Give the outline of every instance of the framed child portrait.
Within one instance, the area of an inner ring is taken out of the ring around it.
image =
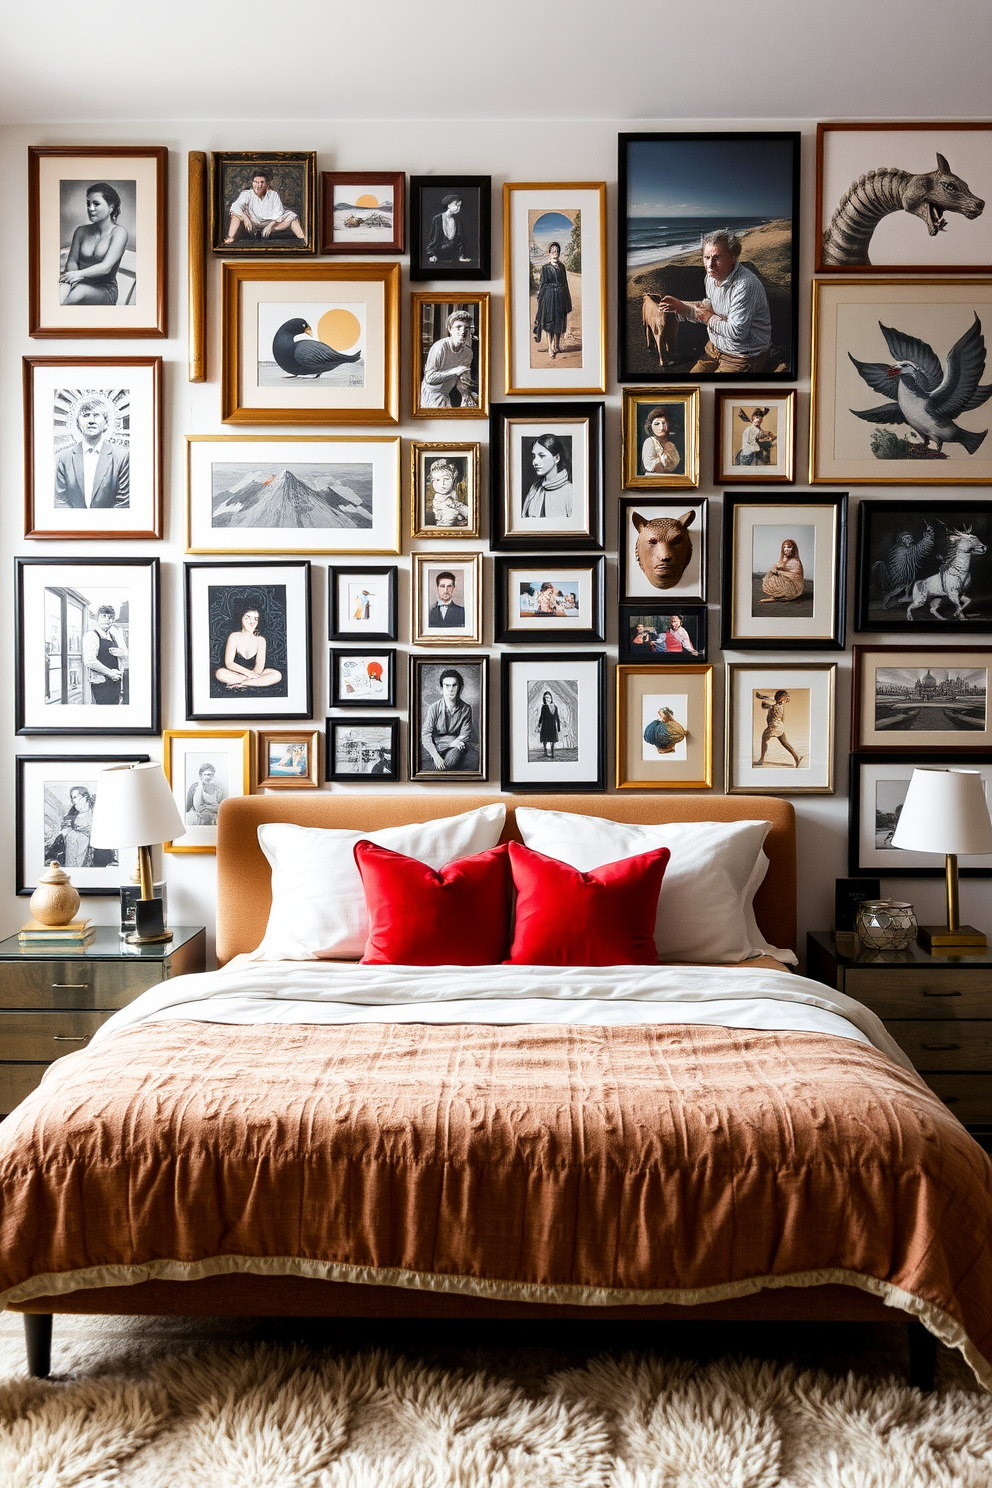
[[[656,667],[620,664],[617,669],[616,785],[618,789],[705,789],[712,788],[713,666],[692,664],[660,670]]]
[[[478,537],[480,528],[480,492],[479,487],[480,445],[476,443],[432,443],[411,440],[411,534],[412,538],[433,537]]]
[[[460,295],[417,293],[411,294],[413,416],[419,418],[477,419],[489,417],[489,293],[481,292]]]
[[[264,256],[312,254],[316,248],[316,159],[314,151],[264,153],[249,151],[245,152],[216,152],[211,155],[211,246],[214,254]]]
[[[792,484],[795,476],[795,410],[797,394],[795,390],[716,388],[715,413],[714,482],[718,484]]]
[[[394,782],[400,779],[399,747],[400,739],[400,719],[367,718],[347,717],[326,719],[326,759],[325,774],[328,781],[368,784]]]
[[[305,728],[297,731],[277,731],[259,730],[257,736],[256,780],[258,789],[311,789],[320,786],[321,729]]]
[[[335,708],[380,707],[396,707],[396,652],[393,648],[369,647],[365,648],[330,649],[330,705]]]
[[[328,571],[329,640],[393,641],[397,640],[398,612],[398,570],[395,565],[353,568],[331,566]]]
[[[163,851],[178,854],[216,852],[218,810],[225,799],[250,795],[252,776],[252,731],[234,730],[166,730],[163,735],[163,767],[186,830],[183,836],[163,844]]]
[[[490,425],[491,547],[537,551],[603,548],[604,427],[604,406],[602,402],[544,404],[510,403],[494,404]]]
[[[501,790],[506,791],[605,791],[606,687],[606,658],[602,652],[555,652],[522,656],[504,652],[501,662]]]
[[[726,793],[825,794],[834,792],[834,722],[837,663],[727,663],[727,698]]]
[[[570,558],[497,557],[494,561],[494,582],[496,593],[496,641],[546,645],[552,641],[591,642],[605,640],[604,622],[605,556],[575,554]]]
[[[634,601],[703,601],[706,596],[708,506],[706,498],[699,497],[665,501],[649,500],[637,496],[619,498],[619,595],[621,602]]]
[[[846,493],[791,496],[764,495],[740,496],[724,495],[722,644],[725,649],[765,650],[844,649],[846,627]]]
[[[704,604],[672,602],[663,608],[659,599],[652,602],[647,600],[622,604],[619,608],[619,661],[642,664],[663,665],[705,660],[707,649],[707,608]]]
[[[488,280],[490,276],[490,248],[491,176],[410,176],[411,239],[410,252],[410,281]]]
[[[482,553],[452,554],[413,554],[412,575],[413,611],[412,640],[415,645],[480,645],[482,641]]]
[[[439,783],[488,779],[488,680],[489,660],[487,656],[422,658],[411,653],[409,683],[409,743],[411,780]]]
[[[699,485],[699,388],[673,388],[663,390],[623,389],[623,485],[627,489],[692,488]]]

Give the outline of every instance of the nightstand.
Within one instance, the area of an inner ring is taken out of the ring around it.
[[[885,953],[864,950],[854,935],[812,931],[807,938],[807,975],[862,1002],[877,1014],[933,1091],[988,1150],[992,1139],[992,954],[931,956],[914,942],[906,951]]]
[[[50,1062],[84,1047],[94,1032],[116,1010],[128,1004],[143,991],[177,975],[205,971],[206,936],[203,927],[174,927],[172,941],[136,947],[121,940],[116,927],[97,927],[94,940],[83,949],[21,948],[16,935],[0,942],[0,1114],[6,1114],[37,1086]]]

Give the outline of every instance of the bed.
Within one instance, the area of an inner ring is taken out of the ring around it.
[[[217,973],[179,979],[136,1000],[91,1048],[61,1060],[0,1128],[0,1302],[25,1314],[30,1367],[46,1372],[53,1313],[365,1317],[892,1320],[894,1308],[961,1352],[982,1384],[992,1389],[992,1163],[919,1078],[867,1009],[759,954],[743,964],[600,968],[393,968],[255,960],[271,904],[271,871],[257,834],[266,823],[363,831],[458,817],[499,797],[323,794],[295,801],[260,795],[224,803],[219,819]],[[791,804],[770,797],[517,797],[517,807],[615,823],[771,823],[764,845],[769,867],[752,903],[759,928],[772,947],[795,947],[796,834]],[[519,840],[513,798],[506,798],[505,839]]]

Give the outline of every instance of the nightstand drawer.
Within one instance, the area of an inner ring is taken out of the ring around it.
[[[844,977],[844,989],[847,994],[864,1003],[884,1019],[992,1019],[992,972],[983,969],[930,971],[924,968],[901,966],[892,970],[880,968],[849,968]]]
[[[957,1118],[964,1124],[985,1125],[992,1123],[992,1075],[986,1072],[979,1073],[929,1072],[924,1075],[926,1082]]]
[[[9,1012],[0,1014],[0,1043],[5,1059],[16,1061],[53,1061],[65,1055],[86,1047],[90,1038],[107,1019],[108,1014],[89,1012]]]
[[[39,1085],[44,1074],[48,1067],[48,1063],[28,1063],[24,1064],[0,1064],[0,1115],[8,1114]]]
[[[7,961],[0,963],[0,1008],[99,1009],[113,1010],[125,1006],[141,992],[162,982],[165,964],[161,962],[99,961],[80,957],[80,959]]]
[[[981,1022],[953,1021],[940,1022],[922,1021],[886,1021],[886,1028],[920,1071],[992,1070],[992,1019]],[[992,1072],[986,1076],[992,1102]]]

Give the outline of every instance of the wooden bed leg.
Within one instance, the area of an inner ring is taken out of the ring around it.
[[[935,1389],[935,1372],[937,1348],[937,1339],[918,1321],[910,1320],[908,1324],[909,1362],[909,1382],[912,1387],[928,1392]]]
[[[53,1327],[53,1315],[24,1313],[23,1317],[28,1369],[32,1377],[45,1378],[49,1375],[51,1366],[51,1347]]]

